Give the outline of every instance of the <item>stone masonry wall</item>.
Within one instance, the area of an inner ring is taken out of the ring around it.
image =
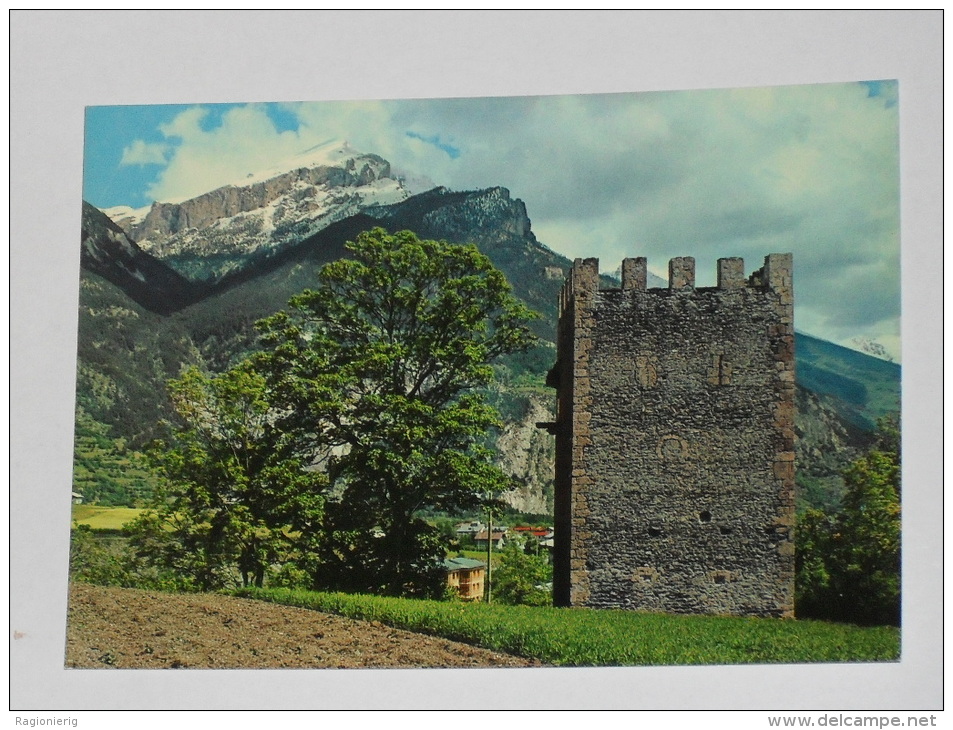
[[[623,264],[621,289],[599,290],[598,260],[577,260],[561,297],[557,363],[549,378],[558,391],[557,422],[547,425],[556,436],[556,534],[554,598],[557,605],[608,607],[670,612],[793,616],[794,558],[794,370],[792,256],[772,253],[760,270],[745,278],[742,259],[719,259],[717,287],[694,288],[694,259],[677,257],[669,264],[670,288],[646,290],[646,259],[627,259]]]

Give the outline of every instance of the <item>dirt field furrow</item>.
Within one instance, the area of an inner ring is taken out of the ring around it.
[[[213,594],[165,594],[76,583],[70,587],[65,666],[79,668],[259,668],[514,667],[540,666],[537,662],[464,644],[392,628],[376,622],[362,622],[314,611]]]

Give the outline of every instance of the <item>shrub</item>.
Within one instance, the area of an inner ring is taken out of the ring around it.
[[[844,473],[846,491],[839,511],[831,517],[817,510],[807,511],[799,521],[797,533],[796,611],[800,617],[821,618],[865,624],[899,625],[901,604],[900,585],[901,554],[900,547],[901,520],[899,430],[892,422],[882,422],[877,444],[872,450],[852,463]]]
[[[499,566],[492,573],[492,595],[495,600],[510,605],[549,606],[552,602],[552,590],[539,587],[552,581],[552,570],[545,555],[531,554],[518,541],[514,540],[506,545],[499,559]]]

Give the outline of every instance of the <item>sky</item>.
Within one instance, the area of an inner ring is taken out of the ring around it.
[[[647,256],[650,270],[665,277],[670,257],[695,256],[698,286],[714,285],[717,258],[741,255],[749,272],[759,267],[768,253],[791,252],[795,258],[796,329],[845,345],[860,337],[880,342],[898,362],[900,358],[899,94],[896,81],[868,82],[622,94],[368,101],[87,107],[84,160],[84,199],[101,208],[186,199],[273,165],[316,144],[342,139],[358,150],[383,156],[400,173],[424,177],[456,191],[502,186],[525,203],[537,240],[566,257],[599,257],[602,271],[614,271],[625,256]]]

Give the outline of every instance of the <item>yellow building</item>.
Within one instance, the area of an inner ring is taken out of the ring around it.
[[[484,593],[484,586],[486,567],[482,561],[460,557],[455,558],[448,558],[444,560],[444,566],[447,572],[447,585],[457,591],[461,599],[471,601],[482,600]]]

